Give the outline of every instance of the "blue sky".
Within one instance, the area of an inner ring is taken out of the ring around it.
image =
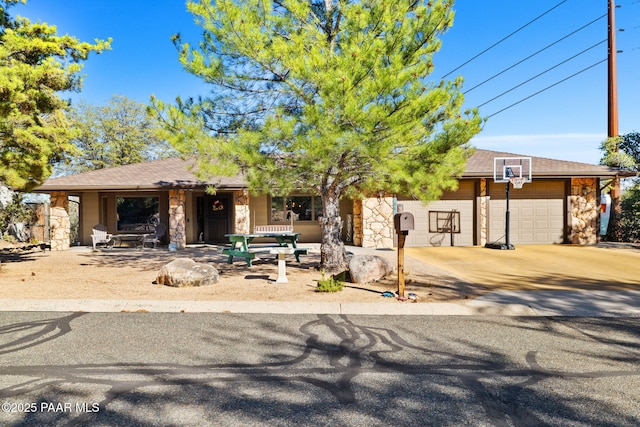
[[[607,31],[607,0],[481,0],[458,0],[455,4],[456,15],[453,27],[444,35],[442,49],[435,57],[434,79],[439,79],[546,11],[554,9],[525,28],[448,76],[463,75],[467,107],[478,106],[507,91],[508,93],[480,107],[481,116],[489,117],[483,131],[471,141],[479,148],[598,164],[601,154],[598,147],[607,134],[607,63],[594,64],[607,58]],[[208,88],[198,80],[182,70],[170,37],[179,31],[187,41],[198,42],[200,31],[187,11],[183,0],[116,0],[108,1],[66,0],[28,0],[27,6],[15,6],[10,13],[57,25],[59,33],[73,35],[84,41],[113,37],[112,50],[90,58],[82,71],[86,74],[83,91],[70,97],[97,105],[106,103],[114,93],[147,103],[152,94],[169,103],[177,96],[193,96],[206,93]],[[617,0],[616,27],[625,31],[616,33],[617,48],[624,51],[617,55],[618,79],[619,133],[623,134],[640,130],[640,101],[640,0]],[[557,85],[512,107],[508,107],[556,83]],[[507,69],[540,50],[544,51],[517,66]],[[589,67],[589,69],[562,83],[558,82]],[[515,89],[511,89],[544,72],[541,76]],[[583,51],[588,50],[571,61],[558,65]]]

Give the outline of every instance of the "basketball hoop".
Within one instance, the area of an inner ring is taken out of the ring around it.
[[[514,178],[510,178],[509,180],[515,189],[521,189],[526,181],[526,178],[524,177],[512,177]]]

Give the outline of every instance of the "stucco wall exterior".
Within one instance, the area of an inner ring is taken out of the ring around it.
[[[91,230],[95,224],[104,223],[112,234],[116,232],[115,201],[117,196],[150,195],[159,196],[160,221],[168,224],[167,241],[176,243],[180,248],[197,241],[196,224],[196,196],[205,194],[201,191],[176,189],[168,191],[120,192],[81,192],[80,234],[81,244],[91,245]],[[349,213],[353,218],[353,245],[370,248],[390,248],[394,246],[393,216],[396,202],[392,194],[377,194],[360,200],[341,200],[341,213],[346,224],[346,217]],[[599,180],[595,178],[573,178],[564,180],[566,186],[563,195],[555,195],[555,200],[560,196],[566,205],[564,218],[566,243],[588,245],[597,243],[599,236]],[[233,190],[232,194],[233,208],[230,232],[241,233],[251,233],[254,225],[265,225],[270,223],[270,198],[265,195],[252,195],[242,190]],[[489,192],[490,179],[479,178],[472,187],[473,191],[461,193],[453,192],[446,197],[475,200],[474,234],[476,244],[483,246],[489,239],[489,226],[488,213],[491,200]],[[55,191],[51,193],[50,216],[50,234],[52,250],[67,250],[70,245],[69,192]],[[320,242],[321,236],[318,221],[295,221],[294,230],[301,233],[301,242]],[[513,193],[514,198],[525,197],[523,189]],[[502,197],[502,193],[495,193],[494,198]],[[345,228],[343,236],[347,234]]]

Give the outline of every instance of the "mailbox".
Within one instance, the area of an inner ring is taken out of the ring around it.
[[[414,216],[410,213],[404,212],[402,213],[398,213],[394,215],[394,223],[395,229],[397,234],[408,234],[408,230],[414,230]]]

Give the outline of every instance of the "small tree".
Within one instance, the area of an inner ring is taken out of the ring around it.
[[[637,233],[636,228],[640,221],[637,219],[638,213],[638,184],[636,183],[633,189],[627,190],[628,194],[620,200],[618,198],[612,199],[610,224],[607,236],[609,240],[616,241],[633,239],[637,241]],[[640,134],[636,132],[625,135],[607,138],[602,144],[600,148],[604,153],[600,163],[611,167],[615,167],[623,169],[638,170],[640,165]]]
[[[12,224],[25,223],[31,223],[34,217],[34,210],[23,202],[23,195],[20,193],[15,193],[11,201],[5,206],[0,206],[0,239],[2,238]]]
[[[212,96],[178,103],[169,107],[156,100],[155,106],[172,132],[171,141],[184,155],[196,154],[202,176],[243,172],[252,190],[275,195],[285,195],[295,189],[319,194],[322,200],[321,235],[321,266],[328,272],[340,270],[346,265],[346,254],[340,238],[341,222],[338,202],[342,196],[362,197],[379,191],[402,192],[426,201],[439,197],[443,189],[453,189],[471,151],[467,141],[480,130],[481,120],[475,111],[462,112],[461,78],[451,81],[432,81],[429,77],[434,68],[433,55],[440,47],[439,36],[453,24],[452,1],[372,0],[364,2],[355,0],[200,0],[188,2],[188,7],[205,33],[198,48],[181,42],[179,35],[174,38],[185,69],[213,85]]]
[[[60,159],[63,154],[74,148],[70,143],[71,134],[65,113],[68,103],[56,94],[62,91],[79,91],[82,82],[80,62],[86,60],[91,52],[99,53],[109,48],[109,41],[96,40],[95,44],[82,42],[68,35],[58,37],[56,27],[40,22],[33,24],[27,19],[19,17],[13,18],[8,15],[7,8],[18,2],[26,4],[26,0],[0,0],[0,182],[16,188],[29,189],[38,185],[51,173],[52,163]]]
[[[621,136],[617,136],[613,137],[610,137],[601,143],[600,150],[604,152],[603,156],[600,161],[600,164],[612,167],[631,169],[637,167],[638,161],[633,155],[628,152],[625,147],[631,148],[631,144],[625,143],[625,137]]]
[[[71,111],[70,120],[75,133],[72,142],[77,149],[65,159],[65,163],[58,166],[61,170],[75,173],[141,162],[165,157],[175,154],[166,140],[162,139],[159,133],[160,127],[156,116],[148,114],[147,107],[124,96],[114,95],[106,106],[97,106],[81,103]]]
[[[626,191],[622,196],[621,205],[621,210],[620,227],[623,241],[632,242],[640,242],[640,184],[637,183]]]
[[[635,163],[636,164],[632,167],[635,171],[640,169],[640,132],[632,132],[622,136],[622,139],[619,144],[619,149],[634,159]]]

